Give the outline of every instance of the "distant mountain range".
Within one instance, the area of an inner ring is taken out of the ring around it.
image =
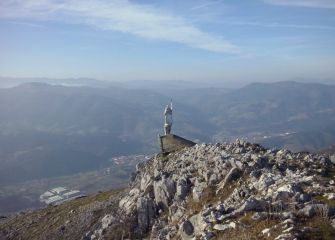
[[[168,90],[181,89],[189,89],[190,85],[194,88],[240,88],[257,81],[252,80],[244,81],[236,81],[232,80],[218,81],[213,80],[211,81],[198,81],[176,80],[167,80],[163,81],[157,80],[144,80],[122,81],[116,81],[99,80],[92,78],[47,78],[39,77],[41,78],[15,77],[0,77],[0,88],[4,88],[15,87],[25,83],[37,82],[50,84],[51,85],[74,86],[78,86],[95,87],[101,88],[112,87],[119,87],[133,89],[141,89],[161,91],[164,89],[164,91]],[[301,83],[318,83],[330,85],[335,85],[335,79],[310,79],[299,78],[291,80],[293,81]]]
[[[112,156],[140,153],[151,153],[157,151],[157,135],[163,132],[163,109],[172,97],[174,104],[174,120],[173,131],[179,135],[200,142],[230,141],[236,138],[246,138],[250,141],[260,142],[268,147],[288,148],[295,151],[302,150],[318,151],[335,143],[335,85],[309,84],[295,82],[257,83],[238,89],[215,88],[188,84],[175,82],[169,86],[155,84],[150,88],[143,85],[115,85],[99,87],[50,85],[45,83],[25,83],[13,88],[0,89],[0,183],[10,183],[45,177],[60,176],[103,167]]]

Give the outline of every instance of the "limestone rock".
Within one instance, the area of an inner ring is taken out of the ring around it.
[[[282,186],[277,189],[278,192],[286,192],[292,195],[293,194],[295,194],[297,192],[302,192],[301,187],[294,183],[290,183],[292,184],[287,184]]]
[[[156,204],[161,208],[167,208],[170,204],[170,203],[174,196],[176,192],[176,188],[175,183],[172,179],[168,178],[163,178],[162,180],[154,182],[154,193]]]
[[[192,190],[193,198],[195,201],[199,201],[203,195],[203,193],[206,187],[206,183],[204,182],[199,182],[197,179],[194,184],[193,191]]]
[[[128,194],[120,200],[119,205],[119,206],[126,214],[130,214],[133,213],[136,208],[137,200],[139,196],[140,192],[140,190],[136,188],[135,188],[131,190],[130,190]]]
[[[189,239],[193,237],[194,229],[193,225],[192,224],[189,220],[185,220],[187,221],[183,221],[180,226],[180,230],[182,238],[183,239]]]
[[[242,173],[240,169],[236,167],[235,167],[231,169],[226,176],[222,182],[220,183],[219,184],[217,191],[218,192],[222,189],[229,183],[234,180],[235,180],[240,177]]]
[[[192,224],[194,228],[194,233],[196,236],[201,234],[206,228],[208,225],[204,220],[201,214],[199,213],[200,214],[193,215],[193,216],[189,218],[189,220]]]
[[[255,184],[255,186],[258,190],[262,191],[260,190],[264,190],[266,189],[270,186],[275,183],[275,180],[273,174],[269,173],[265,173],[261,175],[259,179]]]
[[[334,154],[330,156],[330,160],[334,165],[335,163],[335,154]]]
[[[102,223],[102,228],[105,229],[109,227],[116,219],[112,215],[108,214],[104,216],[101,221]]]
[[[224,231],[231,228],[235,229],[236,227],[236,223],[232,222],[228,224],[215,224],[213,228],[214,229],[220,231]]]
[[[153,220],[155,216],[155,208],[154,203],[152,199],[147,197],[139,197],[137,203],[137,211],[138,227],[139,231],[143,233],[148,232],[146,231],[150,228],[148,227],[153,224]]]
[[[190,185],[190,181],[187,178],[183,177],[177,181],[176,191],[176,195],[175,197],[180,200],[183,200],[189,192],[191,187]]]
[[[301,216],[308,217],[312,217],[318,213],[323,214],[321,213],[326,213],[327,216],[328,214],[328,210],[329,210],[327,205],[325,204],[310,204],[306,206],[298,211],[298,215]]]
[[[145,193],[146,193],[151,190],[152,189],[149,189],[153,187],[153,183],[151,179],[151,176],[148,174],[144,174],[142,178],[141,177],[140,186],[140,190]]]
[[[335,227],[335,219],[332,219],[331,221],[331,225],[334,229]]]

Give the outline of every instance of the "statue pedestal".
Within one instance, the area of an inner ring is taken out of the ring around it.
[[[181,149],[185,147],[190,147],[195,145],[196,143],[173,134],[168,134],[161,136],[159,134],[159,138],[160,148],[162,153],[168,153],[176,151]]]

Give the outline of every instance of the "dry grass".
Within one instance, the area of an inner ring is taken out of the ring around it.
[[[110,209],[105,209],[101,207],[96,207],[89,216],[84,215],[94,206],[99,206],[100,203],[107,202],[112,198],[118,195],[123,190],[117,190],[113,191],[110,191],[97,194],[97,195],[81,198],[64,203],[58,206],[52,206],[22,215],[16,216],[0,222],[0,229],[4,232],[12,232],[13,234],[6,239],[56,239],[63,235],[60,230],[68,220],[70,225],[66,227],[65,237],[67,235],[73,239],[80,238],[88,229],[97,224],[104,212],[112,210]]]
[[[278,223],[278,221],[269,219],[260,221],[256,221],[252,219],[253,212],[250,212],[245,214],[245,215],[238,219],[239,223],[236,229],[230,229],[223,232],[218,232],[216,236],[216,239],[220,239],[241,240],[254,240],[252,239],[259,240],[272,239],[278,234],[275,229],[271,231],[271,235],[272,236],[268,237],[262,234],[262,230],[272,227]]]
[[[328,215],[328,207],[323,207],[325,208],[321,208],[317,209],[316,214],[314,217],[310,218],[304,218],[300,219],[300,223],[299,224],[300,228],[306,227],[310,228],[309,229],[303,232],[303,234],[302,239],[311,240],[334,240],[335,238],[335,230],[331,225],[331,220]],[[329,206],[334,207],[335,205],[335,200],[328,200],[326,197],[322,196],[315,196],[314,199],[318,202],[326,203]]]
[[[283,213],[285,209],[297,215],[297,209],[294,208],[294,204],[288,199],[284,207],[279,206],[275,207],[269,207],[268,212],[270,216],[266,219],[261,221],[255,222],[251,217],[254,213],[248,213],[243,217],[240,218],[240,222],[248,226],[247,233],[245,229],[240,229],[232,231],[231,236],[227,235],[222,235],[227,239],[273,239],[280,234],[281,234],[280,227],[278,228],[277,226],[271,229],[271,236],[268,238],[260,233],[263,229],[272,227],[279,223],[285,219],[280,218],[280,213]],[[304,232],[300,239],[309,240],[331,240],[335,239],[335,229],[331,226],[329,217],[328,216],[328,207],[317,209],[316,215],[312,218],[298,218],[296,224],[297,229],[301,230],[305,227],[309,227],[310,230]],[[322,196],[318,196],[314,198],[317,202],[321,202],[326,203],[330,206],[335,206],[335,200],[329,200]],[[278,216],[275,219],[270,217],[271,212]],[[240,232],[241,234],[237,236],[234,236],[234,232],[236,233]]]
[[[335,199],[328,200],[330,199],[326,198],[328,197],[322,196],[318,195],[320,196],[316,196],[313,198],[317,201],[322,202],[326,204],[331,207],[335,207]]]
[[[192,215],[197,214],[203,209],[204,205],[208,205],[213,204],[219,201],[220,199],[215,193],[215,188],[214,186],[210,186],[205,189],[199,201],[194,200],[192,197],[190,197],[186,205],[186,209],[190,210],[189,211],[189,215]]]
[[[332,168],[328,168],[326,171],[326,175],[325,178],[330,179],[335,179],[335,167],[330,167]]]
[[[324,216],[323,216],[318,215],[314,217],[310,219],[309,219],[302,223],[303,226],[306,226],[310,228],[310,230],[304,232],[302,238],[302,239],[311,240],[334,240],[335,238],[335,229],[331,226],[330,221],[324,218]]]
[[[233,192],[235,188],[236,188],[238,184],[237,181],[234,181],[229,184],[227,184],[224,188],[219,191],[217,195],[219,199],[219,200],[223,201],[227,199]]]

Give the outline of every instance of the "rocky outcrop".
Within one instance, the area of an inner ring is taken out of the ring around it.
[[[127,215],[131,214],[135,211],[136,207],[136,204],[138,199],[140,195],[140,190],[136,188],[132,188],[134,189],[130,190],[128,194],[120,200],[119,205],[120,209],[122,209]]]
[[[155,181],[154,184],[154,193],[155,201],[158,207],[162,209],[166,209],[170,204],[172,200],[174,197],[176,190],[176,185],[175,181],[170,178],[165,178],[167,177],[163,176],[163,179],[158,181]]]
[[[140,233],[142,234],[147,232],[149,228],[149,226],[152,226],[154,217],[155,217],[155,205],[153,199],[152,199],[148,197],[139,197],[137,203],[137,214],[138,226],[137,226]]]
[[[278,239],[291,239],[304,234],[303,227],[296,227],[296,222],[302,219],[311,218],[321,213],[331,220],[334,216],[331,207],[326,203],[321,203],[323,196],[332,197],[331,193],[334,189],[333,179],[326,180],[334,167],[332,162],[325,156],[306,153],[295,153],[285,150],[271,150],[263,148],[259,145],[237,140],[234,144],[208,144],[196,145],[168,155],[156,155],[139,169],[136,175],[136,179],[131,183],[132,189],[120,202],[120,208],[127,208],[124,212],[137,218],[137,225],[138,233],[143,236],[151,232],[149,238],[154,239],[165,239],[176,237],[183,239],[210,239],[234,231],[243,231],[246,225],[242,223],[245,215],[251,212],[254,223],[266,220],[274,225],[270,228],[262,230],[258,233]],[[284,224],[285,227],[277,224]]]

